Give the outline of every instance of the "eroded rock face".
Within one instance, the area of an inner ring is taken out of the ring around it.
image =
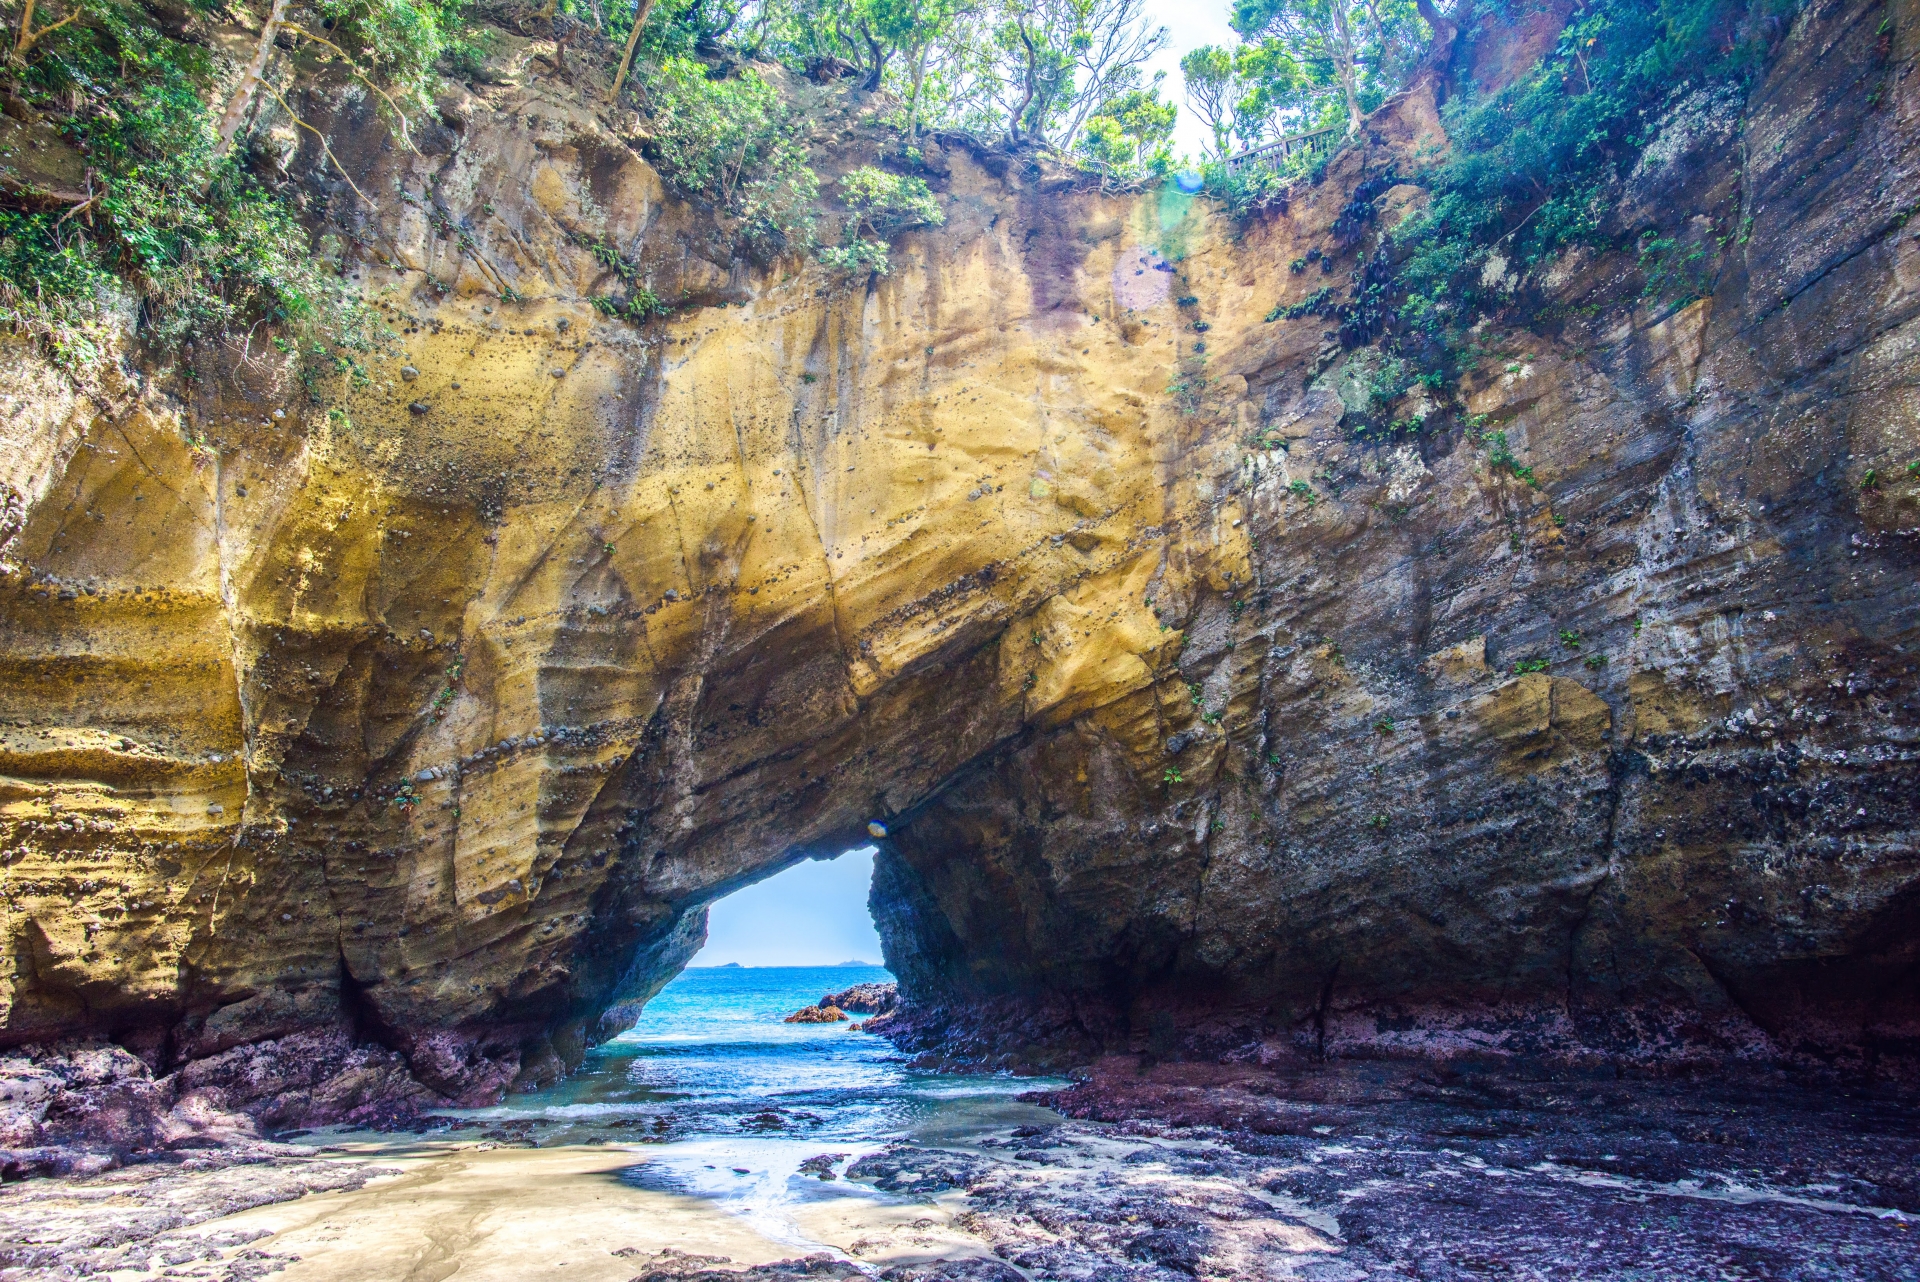
[[[1514,285],[1540,295],[1462,390],[1470,420],[1384,446],[1352,438],[1351,362],[1320,318],[1266,319],[1368,260],[1420,193],[1381,176],[1441,140],[1432,76],[1377,115],[1369,142],[1244,235],[1184,197],[1109,196],[1000,152],[935,145],[928,159],[948,222],[897,244],[889,278],[847,288],[798,263],[751,267],[562,81],[502,83],[449,103],[408,156],[351,93],[310,105],[363,190],[408,194],[371,212],[312,155],[293,166],[400,342],[337,415],[238,359],[183,400],[158,381],[83,401],[20,352],[10,357],[0,622],[0,1038],[112,1034],[165,1069],[323,1030],[394,1052],[433,1097],[472,1103],[551,1079],[622,1026],[701,943],[707,902],[797,859],[847,850],[885,828],[874,899],[893,970],[948,1049],[1227,1049],[1816,1057],[1857,1065],[1912,1053],[1920,911],[1914,816],[1915,291],[1920,253],[1898,206],[1916,179],[1912,33],[1842,4],[1806,14],[1750,97],[1681,104],[1614,208],[1622,229],[1742,230],[1695,302],[1642,297],[1630,263],[1575,257]],[[686,309],[642,329],[601,317],[592,240],[615,244]]]
[[[944,992],[963,1019],[922,1010],[923,1045],[980,1056],[1060,1029],[1069,1058],[1115,1042],[1165,1053],[1184,1042],[1276,1053],[1587,1053],[1639,1062],[1787,1053],[1858,1063],[1913,1053],[1916,952],[1913,780],[1913,490],[1914,421],[1916,241],[1884,201],[1914,164],[1913,105],[1819,119],[1836,86],[1903,72],[1837,5],[1804,20],[1750,97],[1679,103],[1614,209],[1614,227],[1717,227],[1737,207],[1748,237],[1685,306],[1622,293],[1622,263],[1576,255],[1539,280],[1540,330],[1501,332],[1463,395],[1479,426],[1388,449],[1344,440],[1339,378],[1299,389],[1307,354],[1277,351],[1242,292],[1287,256],[1258,236],[1186,260],[1216,367],[1248,381],[1243,421],[1285,448],[1242,455],[1239,487],[1220,489],[1216,510],[1250,530],[1246,578],[1141,590],[1186,636],[1174,670],[1065,724],[1032,724],[950,782],[897,836],[877,874],[875,907],[892,920],[890,962],[922,1004]],[[1206,435],[1187,461],[1199,478],[1223,475],[1236,442]],[[1314,217],[1300,207],[1271,236]]]

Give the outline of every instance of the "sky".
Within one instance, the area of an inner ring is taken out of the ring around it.
[[[1175,131],[1175,151],[1196,159],[1208,140],[1206,129],[1186,104],[1178,64],[1182,55],[1196,47],[1209,44],[1231,46],[1239,42],[1229,25],[1231,0],[1146,0],[1145,14],[1150,24],[1167,26],[1171,37],[1168,47],[1146,65],[1145,74],[1150,81],[1153,71],[1166,71],[1162,87],[1163,97],[1178,104],[1180,109]]]
[[[870,847],[851,852],[831,861],[806,861],[718,901],[709,908],[708,943],[689,965],[710,966],[737,963],[744,966],[831,965],[854,959],[879,964],[882,951],[866,905],[875,851]]]

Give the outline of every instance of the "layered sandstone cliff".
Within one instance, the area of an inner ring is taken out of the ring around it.
[[[1707,245],[1708,288],[1682,307],[1649,291],[1629,251],[1512,271],[1517,307],[1458,396],[1392,445],[1355,437],[1348,392],[1369,361],[1319,317],[1278,314],[1391,250],[1420,154],[1445,143],[1436,105],[1450,81],[1518,55],[1486,33],[1375,116],[1369,138],[1248,228],[1175,191],[1113,195],[1028,157],[946,139],[927,158],[947,223],[896,244],[890,276],[850,286],[796,260],[766,268],[730,256],[723,228],[668,193],[615,121],[517,40],[496,83],[449,94],[409,155],[350,89],[308,103],[373,208],[315,154],[293,164],[325,239],[397,333],[371,384],[330,414],[266,361],[203,352],[192,384],[128,370],[107,392],[82,397],[24,348],[7,357],[0,666],[0,1040],[13,1045],[98,1034],[283,1122],[442,1098],[473,1102],[550,1079],[631,1018],[699,944],[708,902],[793,861],[884,838],[873,904],[922,1036],[985,1058],[1008,1052],[1547,1053],[1650,1063],[1730,1056],[1865,1065],[1915,1052],[1920,853],[1915,847],[1915,530],[1920,527],[1920,240],[1905,224],[1920,184],[1914,9],[1853,2],[1809,8],[1751,93],[1679,102],[1610,206],[1612,223]],[[686,308],[642,328],[599,315],[593,240],[615,244]],[[809,89],[822,153],[860,164],[873,133],[859,96]]]

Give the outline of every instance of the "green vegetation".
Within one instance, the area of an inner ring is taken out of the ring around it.
[[[139,338],[162,353],[182,352],[195,343],[232,344],[242,356],[273,347],[302,363],[307,386],[317,394],[327,375],[356,373],[375,326],[340,283],[338,264],[316,254],[300,213],[260,175],[272,161],[233,145],[239,126],[253,114],[290,111],[272,81],[249,77],[214,109],[222,72],[207,49],[206,28],[231,17],[218,0],[190,0],[185,8],[112,0],[69,0],[22,13],[0,84],[15,124],[0,160],[0,325],[39,340],[56,362],[77,377],[86,377],[103,357],[109,315],[131,304]],[[323,0],[311,9],[291,5],[260,29],[257,63],[268,68],[280,42],[293,44],[314,74],[351,76],[371,89],[399,123],[399,102],[417,98],[431,63],[446,49],[451,10],[400,0]]]
[[[725,20],[709,20],[702,33],[707,48],[729,35],[743,55],[775,59],[821,79],[846,74],[866,90],[889,89],[900,104],[895,120],[910,159],[924,129],[960,130],[1048,147],[1104,166],[1148,164],[1159,142],[1153,112],[1128,95],[1140,93],[1157,105],[1158,87],[1143,80],[1141,66],[1165,45],[1167,32],[1144,21],[1145,0],[766,0],[756,5],[728,4],[728,0],[680,0],[696,11],[724,11]],[[570,11],[591,11],[596,0],[567,0]],[[667,35],[649,35],[657,48],[668,47]],[[1083,149],[1089,130],[1100,136]]]
[[[1410,0],[1237,0],[1232,26],[1258,53],[1242,54],[1235,62],[1248,64],[1247,78],[1264,97],[1252,106],[1290,115],[1297,129],[1340,123],[1349,135],[1357,131],[1363,114],[1377,107],[1410,71],[1428,40],[1429,28]]]
[[[624,297],[595,294],[589,300],[593,308],[610,317],[642,323],[655,317],[670,314],[673,309],[656,295],[652,288],[640,282],[641,270],[640,266],[619,253],[615,247],[604,240],[577,233],[572,238],[585,249],[607,270],[613,273],[625,286]]]
[[[1412,182],[1431,193],[1426,206],[1394,230],[1394,250],[1349,269],[1350,289],[1326,285],[1293,304],[1273,307],[1268,322],[1312,315],[1339,319],[1342,343],[1381,352],[1363,410],[1342,393],[1368,434],[1381,434],[1381,419],[1416,382],[1439,395],[1484,355],[1472,330],[1481,319],[1529,304],[1532,272],[1575,247],[1625,255],[1637,271],[1640,298],[1654,306],[1675,306],[1710,293],[1724,253],[1746,233],[1731,208],[1703,235],[1684,228],[1603,230],[1605,195],[1629,173],[1671,110],[1709,111],[1752,76],[1801,0],[1614,0],[1577,9],[1551,51],[1532,70],[1495,92],[1462,84],[1443,109],[1450,147],[1417,173],[1379,172],[1362,184],[1334,230],[1337,242],[1351,245],[1388,187]],[[1300,146],[1274,162],[1228,167],[1230,153],[1274,138],[1330,126],[1346,134],[1411,72],[1433,29],[1452,23],[1426,0],[1380,4],[1355,0],[1238,0],[1233,15],[1241,46],[1195,49],[1182,60],[1187,99],[1213,135],[1203,170],[1208,192],[1241,220],[1279,202],[1293,183],[1312,176],[1327,154]],[[1491,468],[1535,487],[1534,472],[1514,457],[1503,432],[1485,435]],[[1523,21],[1536,12],[1530,0],[1493,0],[1478,22]],[[1386,436],[1421,427],[1409,417],[1386,424]],[[1299,275],[1323,257],[1318,249],[1289,265]]]
[[[403,781],[390,798],[390,804],[398,808],[403,815],[409,816],[421,804],[411,781]]]
[[[1174,165],[1170,142],[1177,118],[1177,106],[1158,97],[1159,76],[1150,87],[1127,90],[1105,103],[1088,119],[1078,145],[1078,161],[1104,176],[1110,186],[1134,184],[1165,175]]]
[[[673,308],[661,300],[650,287],[639,285],[630,287],[623,299],[607,295],[593,295],[589,301],[596,310],[609,317],[639,323],[671,313]]]
[[[1330,128],[1351,137],[1365,113],[1377,107],[1413,67],[1431,32],[1412,0],[1237,0],[1231,24],[1244,41],[1234,49],[1202,45],[1181,59],[1187,102],[1209,129],[1213,142],[1200,167],[1207,191],[1240,220],[1278,203],[1294,180],[1316,173],[1328,157],[1323,145],[1289,147],[1284,154],[1236,167],[1226,163],[1232,154],[1292,135]]]
[[[365,190],[297,111],[304,90],[321,83],[361,85],[403,149],[441,74],[485,78],[489,29],[468,25],[459,0],[296,0],[244,9],[230,0],[37,0],[37,15],[18,14],[1,86],[12,122],[0,182],[0,324],[34,337],[76,374],[99,362],[118,316],[137,315],[138,337],[191,377],[217,343],[248,356],[268,346],[298,361],[312,394],[324,400],[328,379],[356,378],[380,331],[344,284],[342,248],[316,252],[315,229],[342,216],[284,177],[288,158],[265,127],[292,125],[309,161],[342,179],[362,211],[393,194]],[[1118,188],[1155,181],[1172,171],[1175,109],[1143,68],[1169,38],[1146,18],[1145,0],[637,0],[557,0],[519,22],[554,20],[570,58],[599,58],[616,99],[639,111],[638,144],[676,193],[709,210],[738,249],[763,263],[805,254],[845,278],[885,275],[899,233],[944,222],[941,201],[919,173],[928,132],[962,130],[1052,152]],[[1707,292],[1735,225],[1704,241],[1677,230],[1634,228],[1615,242],[1600,233],[1602,194],[1633,166],[1661,115],[1691,92],[1749,76],[1797,0],[1612,0],[1580,9],[1541,65],[1495,93],[1464,86],[1444,108],[1452,149],[1417,174],[1376,174],[1357,192],[1332,241],[1291,264],[1294,274],[1332,269],[1389,185],[1417,182],[1432,200],[1394,233],[1397,249],[1266,314],[1268,319],[1334,318],[1346,346],[1378,349],[1362,380],[1366,431],[1394,435],[1421,427],[1395,407],[1418,382],[1438,396],[1480,353],[1471,326],[1510,305],[1531,269],[1577,245],[1631,255],[1645,299],[1668,304]],[[1185,97],[1210,132],[1202,172],[1208,192],[1241,216],[1270,205],[1328,157],[1304,146],[1276,164],[1226,165],[1233,152],[1312,129],[1346,134],[1409,75],[1441,15],[1427,0],[1236,0],[1237,46],[1196,48],[1181,61]],[[770,61],[813,78],[891,92],[875,119],[898,132],[825,191]],[[580,241],[605,270],[591,303],[605,315],[642,323],[672,309],[617,246]],[[1180,413],[1200,413],[1208,384],[1199,342],[1187,346],[1168,392]],[[446,213],[403,193],[487,273],[507,301],[520,297]],[[1492,471],[1538,485],[1498,432],[1482,435]],[[242,30],[240,76],[211,51]],[[1532,0],[1488,0],[1518,20]]]
[[[1509,447],[1507,435],[1503,430],[1486,434],[1483,438],[1489,445],[1488,465],[1496,473],[1504,472],[1532,488],[1538,488],[1538,482],[1531,467],[1520,463]]]
[[[811,244],[818,183],[803,147],[795,140],[795,123],[776,90],[751,67],[730,76],[716,76],[705,63],[676,53],[638,74],[650,111],[650,137],[644,148],[661,172],[680,192],[731,218],[744,245],[764,261]]]
[[[844,273],[886,275],[889,270],[888,239],[910,228],[942,225],[945,216],[924,180],[865,166],[844,175],[839,184],[840,199],[848,212],[839,245],[823,247],[816,254],[824,264]]]
[[[1336,306],[1333,299],[1333,289],[1329,286],[1323,286],[1293,305],[1277,306],[1266,315],[1265,320],[1269,323],[1281,319],[1296,319],[1311,315],[1332,315]]]
[[[1797,0],[1617,0],[1576,13],[1553,50],[1530,74],[1494,94],[1464,93],[1447,106],[1444,119],[1454,146],[1446,160],[1421,177],[1432,193],[1430,208],[1395,236],[1411,253],[1395,274],[1400,340],[1439,360],[1479,316],[1500,308],[1505,300],[1492,259],[1524,270],[1581,243],[1607,249],[1600,234],[1601,195],[1609,183],[1629,170],[1650,138],[1646,127],[1685,92],[1711,83],[1739,81],[1753,72]],[[1652,233],[1634,235],[1650,293],[1695,292],[1704,287],[1703,256]]]
[[[299,94],[316,81],[354,81],[369,91],[402,148],[413,146],[407,114],[425,107],[439,73],[483,76],[488,33],[465,25],[458,0],[304,0],[246,10],[222,0],[185,0],[185,9],[149,0],[59,0],[21,18],[0,87],[15,121],[0,166],[0,325],[36,338],[77,377],[101,362],[121,316],[136,315],[138,338],[160,352],[203,352],[205,344],[233,343],[242,358],[269,347],[297,360],[315,396],[330,376],[357,377],[381,330],[344,281],[339,250],[317,253],[309,220],[338,217],[284,182],[285,143],[268,140],[267,127],[289,123],[366,212],[389,194],[365,191],[318,130],[297,115]],[[766,76],[720,49],[742,13],[719,0],[661,0],[608,18],[597,4],[548,7],[587,17],[610,39],[603,52],[639,53],[630,83],[646,117],[644,150],[676,192],[713,211],[741,248],[762,261],[812,249],[820,193],[793,114]],[[851,215],[841,257],[884,272],[887,237],[909,226],[938,224],[941,212],[924,182],[868,167],[848,177],[841,193]],[[610,244],[580,241],[618,283],[590,300],[600,312],[639,323],[670,311],[635,264]],[[928,35],[943,32],[957,11],[924,6],[860,12],[924,70]],[[494,279],[503,300],[520,297],[483,259],[471,234],[421,198],[400,194]],[[237,25],[247,33],[253,57],[236,71],[210,52],[209,30]],[[766,45],[791,28],[778,5],[760,5],[746,37]]]

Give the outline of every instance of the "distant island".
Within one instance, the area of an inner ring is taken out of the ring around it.
[[[729,968],[743,968],[741,963],[736,961],[722,964],[712,968],[722,969]]]
[[[876,963],[857,959],[840,962],[836,965],[839,967],[874,967],[880,964]]]

